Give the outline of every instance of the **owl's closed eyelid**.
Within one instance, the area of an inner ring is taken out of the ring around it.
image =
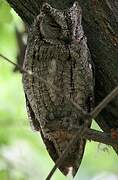
[[[50,23],[48,24],[52,27],[61,29],[61,28],[58,24],[54,23]]]

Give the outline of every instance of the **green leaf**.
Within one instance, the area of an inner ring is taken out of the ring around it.
[[[2,0],[0,0],[0,23],[10,23],[12,20],[12,16],[11,11],[10,13],[11,8],[7,2]]]

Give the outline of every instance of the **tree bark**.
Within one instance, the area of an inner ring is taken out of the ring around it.
[[[118,85],[118,31],[118,1],[116,0],[109,0],[101,1],[103,0],[98,1],[95,5],[92,1],[88,0],[87,0],[85,4],[83,0],[80,0],[83,11],[84,30],[86,33],[88,39],[88,43],[91,53],[93,61],[95,65],[95,104],[97,105],[114,87]],[[118,97],[117,97],[99,114],[96,120],[102,129],[109,132],[109,128],[112,128],[117,127],[118,129]]]
[[[88,40],[88,45],[91,52],[92,57],[95,68],[95,106],[108,94],[118,85],[118,1],[116,0],[89,0],[83,1],[85,0],[78,0],[82,8],[83,14],[83,22],[84,30]],[[29,28],[32,23],[37,15],[39,14],[41,6],[45,2],[51,3],[51,6],[61,9],[64,9],[69,7],[73,4],[74,0],[65,0],[64,2],[61,0],[23,0],[7,0],[9,4],[10,4],[23,20]],[[118,128],[118,96],[97,116],[96,120],[100,127],[105,131],[109,132],[111,128]]]

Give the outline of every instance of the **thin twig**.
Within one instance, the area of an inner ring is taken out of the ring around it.
[[[118,85],[117,87],[113,89],[113,91],[104,98],[103,101],[101,101],[97,107],[90,113],[90,115],[93,119],[106,107],[109,102],[113,100],[113,98],[115,98],[118,94]]]
[[[21,67],[17,64],[12,61],[6,57],[4,55],[0,54],[0,57],[4,60],[8,62],[17,68],[19,68],[17,69],[21,71],[19,72],[22,72],[22,67]]]

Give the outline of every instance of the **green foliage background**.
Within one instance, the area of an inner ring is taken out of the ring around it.
[[[13,72],[13,67],[2,59],[0,59],[0,180],[44,180],[46,176],[50,170],[54,165],[47,152],[38,132],[33,132],[30,127],[27,116],[26,112],[24,94],[23,92],[21,74]],[[118,180],[118,158],[111,148],[102,145],[97,143],[92,142],[88,142],[86,148],[83,160],[80,168],[74,180],[107,180],[108,178],[114,180]],[[4,0],[0,0],[0,53],[13,60],[16,61],[16,57],[18,50],[17,41],[15,33],[15,29],[16,25],[21,30],[23,27],[22,21],[18,17]],[[52,179],[55,180],[65,180],[66,178],[57,170],[55,174]],[[98,128],[94,122],[93,126]]]

